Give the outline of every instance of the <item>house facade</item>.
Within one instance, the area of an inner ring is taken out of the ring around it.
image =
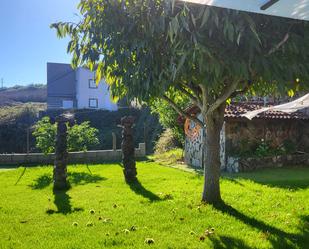
[[[221,169],[224,171],[234,172],[243,171],[241,167],[246,167],[249,169],[256,166],[251,162],[241,160],[245,164],[250,164],[243,166],[239,164],[241,158],[258,157],[256,154],[252,156],[252,152],[257,153],[263,153],[267,154],[269,149],[278,150],[279,155],[281,150],[290,150],[303,155],[309,153],[309,116],[308,109],[306,109],[292,113],[286,113],[275,111],[268,111],[260,114],[251,120],[243,117],[244,113],[262,108],[264,103],[244,102],[242,103],[233,103],[226,108],[225,113],[225,121],[220,136],[220,155]],[[183,121],[186,136],[185,141],[185,162],[194,167],[201,168],[204,156],[203,139],[207,135],[202,128],[197,126],[193,121],[187,119]],[[201,119],[200,110],[196,107],[191,107],[187,112]],[[294,159],[291,157],[291,165]]]
[[[85,68],[81,67],[74,70],[70,64],[54,63],[47,63],[47,109],[103,109],[111,111],[116,111],[118,108],[117,104],[112,102],[108,86],[104,80],[103,80],[97,85],[95,81],[95,73]]]

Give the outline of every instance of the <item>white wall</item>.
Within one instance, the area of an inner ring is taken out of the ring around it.
[[[110,96],[109,90],[108,89],[108,85],[102,80],[99,84],[97,88],[89,88],[89,80],[94,78],[95,77],[94,73],[87,69],[83,68],[78,68],[76,71],[76,80],[77,78],[76,86],[76,90],[77,108],[80,109],[86,108],[93,109],[89,107],[89,99],[98,99],[98,108],[96,109],[104,109],[112,111],[114,111],[118,109],[117,104],[112,102]]]
[[[181,0],[184,1],[215,6],[246,11],[258,13],[262,14],[278,16],[297,19],[304,20],[309,20],[309,0],[281,0],[276,3],[266,10],[259,9],[266,3],[270,0]]]

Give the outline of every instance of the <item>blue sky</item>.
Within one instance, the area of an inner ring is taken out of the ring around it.
[[[20,85],[25,85],[33,83],[46,83],[46,62],[55,62],[70,63],[70,55],[66,54],[66,50],[68,39],[58,39],[55,30],[50,29],[49,25],[54,22],[61,21],[75,21],[79,20],[77,6],[80,0],[0,0],[0,83],[2,77],[5,86]]]

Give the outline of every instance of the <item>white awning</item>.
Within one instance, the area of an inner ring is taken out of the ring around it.
[[[309,0],[179,0],[181,1],[190,2],[200,4],[213,6],[232,9],[251,12],[262,14],[277,16],[289,18],[309,21]]]
[[[275,106],[268,107],[262,108],[258,110],[248,112],[242,115],[242,116],[247,118],[251,120],[253,118],[259,114],[268,111],[278,111],[288,113],[292,113],[301,110],[305,108],[309,108],[309,94],[307,94],[302,97],[295,100],[294,101],[279,105]]]

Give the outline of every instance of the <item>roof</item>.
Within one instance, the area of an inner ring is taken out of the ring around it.
[[[228,105],[225,111],[225,118],[244,118],[242,115],[250,111],[252,111],[260,109],[267,106],[267,107],[274,106],[273,104],[269,104],[265,106],[263,103],[245,102],[241,102],[239,103],[233,103],[230,105]],[[279,111],[269,110],[267,111],[259,114],[254,118],[257,119],[296,119],[305,120],[309,119],[309,115],[304,111],[298,111],[291,113],[287,113]]]
[[[245,11],[262,14],[290,18],[309,21],[309,0],[180,0],[183,1],[213,6],[225,8]]]
[[[225,112],[225,119],[231,119],[248,120],[242,115],[248,112],[260,109],[266,107],[274,106],[274,104],[269,104],[265,106],[263,102],[233,102],[229,105],[227,105]],[[253,120],[261,119],[282,120],[309,120],[309,112],[304,110],[291,113],[286,113],[278,111],[271,110],[261,113],[254,117]],[[191,105],[185,111],[192,115],[196,115],[201,112],[197,106]],[[178,117],[178,122],[183,123],[184,119],[182,117]]]

